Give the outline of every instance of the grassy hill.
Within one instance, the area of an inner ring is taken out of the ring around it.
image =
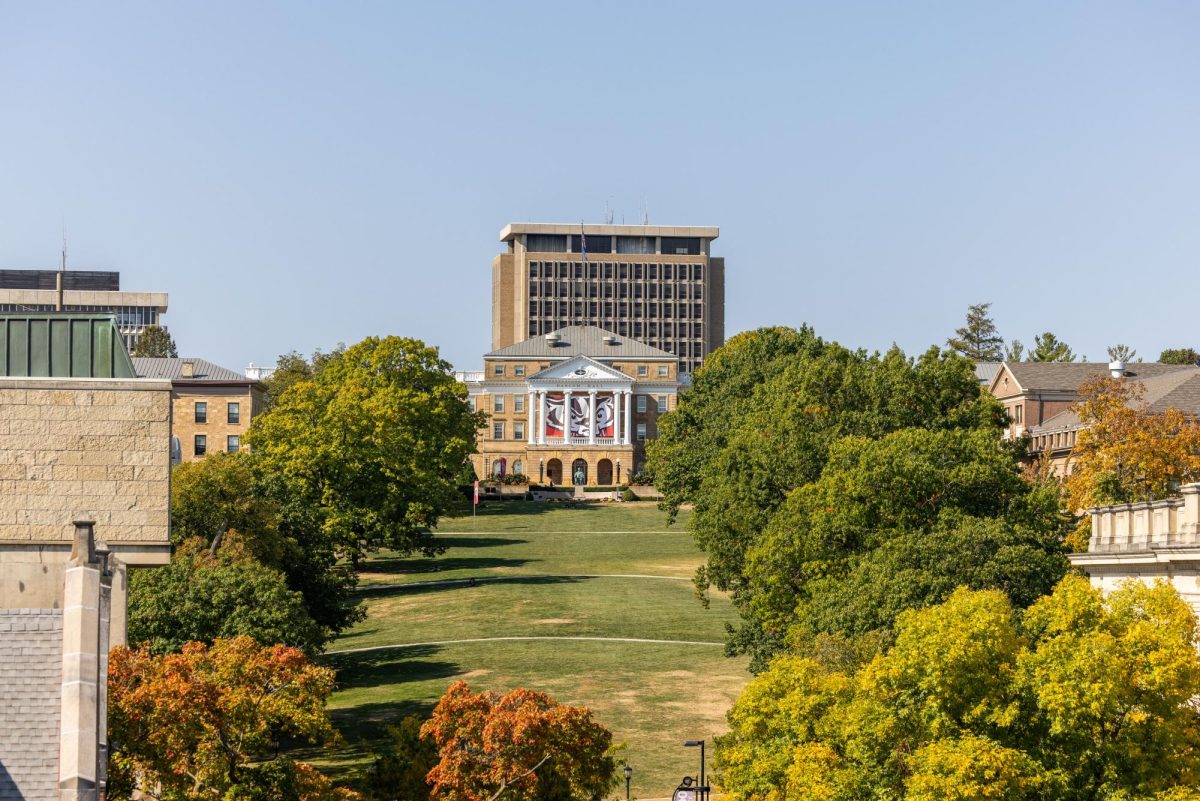
[[[473,522],[470,517],[446,521],[436,534],[449,550],[437,559],[401,558],[384,553],[363,566],[361,577],[368,618],[331,645],[327,663],[338,669],[340,687],[329,704],[346,746],[315,761],[343,777],[366,766],[389,726],[408,714],[427,715],[449,683],[461,678],[475,690],[526,687],[548,692],[561,702],[589,706],[625,747],[621,755],[634,767],[633,794],[644,798],[668,796],[683,775],[696,773],[698,754],[679,745],[684,739],[709,738],[725,729],[724,714],[746,681],[745,661],[723,657],[724,623],[736,620],[727,598],[716,596],[707,610],[695,598],[690,578],[702,559],[680,522],[668,528],[665,515],[650,504],[595,504],[574,509],[524,502],[487,505]]]

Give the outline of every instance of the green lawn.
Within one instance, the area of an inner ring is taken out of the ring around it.
[[[340,688],[329,704],[347,745],[316,761],[343,779],[364,768],[387,726],[407,714],[427,714],[449,683],[461,677],[475,689],[505,690],[520,686],[546,691],[562,702],[587,705],[626,747],[620,756],[634,766],[634,793],[644,798],[667,796],[684,773],[695,771],[696,753],[678,746],[683,739],[708,738],[724,730],[724,714],[747,679],[744,662],[723,657],[724,624],[736,618],[727,599],[717,596],[706,610],[696,599],[689,579],[702,558],[679,522],[670,527],[653,504],[596,504],[574,509],[532,503],[510,502],[485,506],[478,518],[449,520],[436,534],[449,550],[436,559],[405,559],[385,554],[363,566],[366,620],[332,644],[326,662],[339,670]],[[628,638],[672,641],[667,643],[557,639],[568,637]],[[503,637],[545,637],[549,639],[454,642]]]

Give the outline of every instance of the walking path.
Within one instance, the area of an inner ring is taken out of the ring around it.
[[[357,587],[359,592],[416,587],[424,587],[457,584],[465,584],[489,582],[523,581],[535,578],[561,578],[568,579],[591,578],[622,578],[679,581],[691,581],[691,577],[685,577],[639,574],[517,574],[509,576],[482,576],[473,578],[463,578],[381,584],[364,584]]]
[[[584,641],[653,644],[719,646],[723,646],[724,642],[630,638],[584,636],[503,636],[499,637],[472,638],[438,641],[402,643],[326,651],[326,655],[346,654],[414,647],[448,645],[468,643],[512,641]]]

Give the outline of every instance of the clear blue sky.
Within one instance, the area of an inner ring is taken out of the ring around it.
[[[65,217],[72,267],[121,270],[123,288],[169,291],[168,324],[182,351],[234,368],[388,332],[425,338],[458,367],[474,368],[489,345],[490,266],[501,227],[509,221],[600,221],[608,201],[618,221],[637,222],[646,200],[654,223],[720,225],[715,252],[727,258],[727,334],[763,325],[812,323],[820,334],[853,346],[915,350],[946,340],[971,302],[990,301],[1002,334],[1026,340],[1047,328],[1096,361],[1109,343],[1126,342],[1150,359],[1166,346],[1200,346],[1200,46],[1200,4],[1163,2],[711,4],[699,3],[29,3],[0,3],[0,267],[53,267]]]

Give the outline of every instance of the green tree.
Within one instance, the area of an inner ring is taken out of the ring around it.
[[[157,325],[147,326],[139,338],[132,354],[135,357],[142,357],[177,358],[178,354],[174,340],[166,329]]]
[[[465,459],[475,450],[475,434],[485,417],[468,410],[465,389],[454,380],[449,364],[438,357],[437,350],[413,339],[372,337],[328,358],[310,379],[294,383],[277,398],[270,410],[255,419],[247,438],[266,472],[279,476],[293,502],[314,513],[321,532],[353,561],[369,550],[386,546],[403,552],[434,547],[426,535],[440,517],[459,506],[455,483]]]
[[[356,577],[346,564],[340,564],[335,546],[322,532],[318,512],[291,498],[286,481],[262,467],[262,462],[254,452],[242,451],[234,454],[217,453],[199,461],[179,465],[172,470],[172,537],[176,545],[193,538],[201,539],[215,554],[227,532],[236,531],[244,550],[261,563],[284,573],[289,589],[301,593],[308,615],[331,636],[347,628],[363,616],[355,595]]]
[[[1127,364],[1133,362],[1137,354],[1136,350],[1127,345],[1120,343],[1107,348],[1108,357],[1110,361],[1120,361]]]
[[[415,716],[406,716],[398,726],[389,728],[389,740],[387,749],[377,757],[368,772],[364,788],[368,797],[374,801],[427,801],[430,797],[431,789],[427,781],[428,774],[439,762],[437,746],[432,739],[421,737],[422,720]]]
[[[1012,362],[1021,362],[1025,356],[1025,347],[1020,340],[1014,339],[1006,349],[1005,354],[1005,361]]]
[[[208,543],[191,539],[178,547],[169,565],[150,571],[132,571],[130,575],[128,638],[131,643],[147,644],[153,653],[175,652],[191,641],[210,643],[218,639],[246,635],[263,645],[281,643],[300,648],[311,655],[320,650],[326,635],[307,613],[302,595],[289,589],[284,574],[255,560],[233,534],[214,556]]]
[[[951,429],[936,431],[911,427],[874,439],[847,436],[836,443],[818,480],[793,489],[746,555],[745,586],[737,595],[739,611],[752,628],[763,630],[768,643],[781,643],[787,635],[804,637],[821,632],[856,634],[890,627],[901,612],[941,601],[959,584],[981,588],[1002,587],[1026,605],[1052,588],[1067,569],[1062,543],[1068,527],[1052,490],[1038,491],[1021,476],[1017,452],[988,429]],[[754,653],[758,667],[770,651]]]
[[[1170,585],[1127,584],[1106,599],[1082,577],[1070,576],[1022,614],[1015,611],[1002,591],[957,589],[943,604],[899,615],[893,642],[864,663],[836,664],[816,656],[782,655],[749,683],[729,714],[731,733],[717,740],[717,781],[733,800],[910,801],[998,799],[1085,801],[1190,799],[1200,781],[1200,721],[1190,704],[1200,688],[1195,616]]]
[[[1200,364],[1200,353],[1191,348],[1182,348],[1178,349],[1168,349],[1161,352],[1158,361],[1164,364],[1195,365]]]
[[[1060,340],[1051,332],[1048,331],[1034,337],[1034,349],[1029,353],[1028,360],[1034,362],[1075,362],[1076,356],[1068,345]]]
[[[1003,356],[1004,339],[999,334],[993,320],[989,315],[990,303],[981,303],[968,306],[965,326],[956,329],[955,336],[947,340],[947,347],[974,361],[1000,361]]]

